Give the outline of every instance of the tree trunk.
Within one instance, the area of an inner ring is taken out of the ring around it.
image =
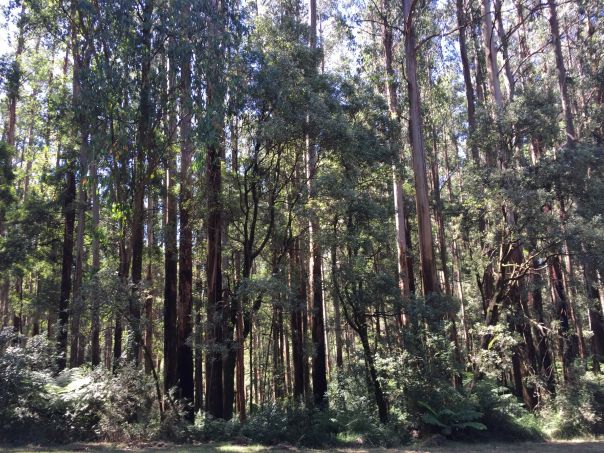
[[[178,276],[177,272],[178,262],[177,235],[177,210],[176,187],[176,159],[172,149],[166,159],[166,174],[165,181],[166,187],[165,194],[164,217],[165,221],[164,230],[164,239],[165,243],[164,254],[164,299],[163,314],[164,334],[163,338],[164,358],[164,392],[166,393],[177,385],[178,381],[177,358],[178,341],[177,318],[177,304]],[[174,91],[176,86],[176,63],[175,58],[170,58],[168,73],[168,91]],[[173,111],[168,117],[167,123],[167,134],[172,137],[176,136],[177,121]],[[169,46],[175,45],[170,40]]]
[[[191,345],[191,336],[193,331],[192,308],[192,230],[190,222],[190,212],[192,201],[192,193],[191,188],[193,183],[190,169],[192,157],[191,129],[192,113],[191,84],[191,55],[185,55],[181,71],[182,84],[181,99],[181,121],[180,125],[181,139],[180,196],[179,204],[180,212],[179,268],[178,317],[178,335],[177,358],[178,376],[180,387],[180,396],[192,403],[194,399],[193,362],[193,351]],[[187,414],[187,418],[192,422],[194,418],[194,413],[191,409]]]
[[[152,34],[154,0],[146,0],[143,7],[142,16],[141,42],[143,55],[140,76],[140,98],[138,110],[137,139],[136,146],[137,150],[133,172],[134,191],[133,196],[133,208],[131,232],[131,248],[132,254],[131,273],[132,291],[129,302],[129,318],[130,330],[128,340],[128,359],[135,362],[138,367],[142,337],[140,321],[141,316],[140,295],[140,284],[142,280],[144,240],[144,204],[147,175],[146,160],[153,145],[153,133],[151,123],[152,117],[151,90]]]
[[[501,50],[503,58],[503,64],[506,77],[509,99],[511,102],[514,98],[515,92],[515,79],[511,68],[508,44],[508,36],[505,30],[503,22],[502,9],[503,0],[495,0],[494,2],[496,22],[497,22],[497,29],[499,40],[501,44]]]
[[[84,251],[85,216],[86,192],[82,181],[86,174],[84,169],[86,164],[82,160],[82,155],[80,158],[82,174],[80,178],[80,186],[78,190],[78,199],[76,204],[77,218],[77,230],[75,247],[76,255],[75,271],[73,282],[73,297],[71,303],[71,322],[70,355],[69,366],[73,368],[81,365],[83,358],[78,355],[80,339],[80,320],[84,305],[82,295],[82,287],[84,260],[85,260]]]
[[[221,165],[221,142],[224,119],[222,107],[224,96],[219,65],[222,60],[220,45],[222,26],[210,21],[210,51],[216,57],[208,69],[207,86],[207,98],[208,112],[213,133],[207,144],[206,171],[206,185],[208,209],[207,220],[207,281],[208,289],[206,345],[207,349],[206,362],[206,410],[213,416],[221,419],[224,415],[223,398],[223,356],[222,349],[224,341],[223,327],[225,311],[222,291],[223,287],[222,274],[222,208],[220,199],[222,190]],[[221,0],[214,0],[213,5],[218,14],[224,14]]]
[[[471,74],[471,69],[468,55],[466,30],[468,21],[468,14],[466,13],[464,0],[456,0],[457,25],[459,29],[459,44],[466,98],[468,123],[468,137],[472,159],[474,165],[479,165],[479,153],[474,136],[476,128],[476,103],[474,89]]]
[[[483,24],[482,31],[483,43],[485,51],[487,71],[491,93],[497,109],[497,117],[503,109],[503,99],[499,79],[499,72],[497,58],[497,52],[498,44],[494,29],[494,19],[491,7],[491,0],[482,0],[482,20]]]
[[[561,37],[559,29],[556,0],[548,0],[548,5],[550,13],[550,28],[553,40],[558,80],[565,122],[565,128],[567,139],[567,144],[572,145],[578,138],[576,134],[569,92],[568,91],[567,75],[562,50]]]
[[[554,257],[549,264],[550,282],[552,293],[552,301],[554,305],[554,311],[559,321],[559,345],[562,358],[562,365],[564,381],[568,383],[572,378],[570,371],[571,364],[574,357],[570,335],[569,336],[570,327],[567,302],[564,288],[562,271],[560,262],[558,257]]]
[[[405,302],[412,294],[409,269],[410,265],[410,251],[407,246],[407,221],[404,203],[403,182],[398,167],[402,161],[402,149],[396,152],[395,162],[392,167],[394,204],[395,208],[395,218],[397,253],[398,279],[401,296]],[[384,55],[387,100],[391,119],[396,121],[396,128],[400,126],[400,115],[398,111],[398,104],[397,89],[393,64],[393,38],[392,29],[387,20],[387,13],[390,9],[389,0],[382,0],[382,14],[383,18],[382,29],[382,39]],[[406,315],[403,310],[401,321],[402,325],[407,323]],[[399,134],[395,134],[394,141],[400,147]]]
[[[403,0],[403,15],[405,19],[405,40],[406,70],[409,100],[409,128],[413,162],[413,169],[415,178],[416,202],[419,236],[420,259],[422,274],[423,289],[426,296],[440,291],[436,275],[431,221],[429,207],[428,187],[426,173],[426,163],[424,141],[422,129],[421,106],[419,87],[417,76],[417,41],[416,41],[413,4],[411,0]]]
[[[335,273],[337,268],[337,245],[336,240],[338,218],[334,217],[334,240],[331,247],[331,266],[332,288],[332,297],[334,305],[334,314],[336,353],[336,366],[338,371],[342,371],[343,367],[342,340],[342,329],[341,316],[340,299],[335,289],[336,287],[336,277]]]
[[[290,291],[294,296],[292,299],[293,303],[290,309],[290,328],[292,339],[293,384],[293,395],[295,401],[304,401],[304,339],[303,322],[302,322],[306,297],[306,289],[302,277],[303,272],[300,266],[299,248],[299,241],[297,238],[289,251],[290,259]]]
[[[149,195],[147,201],[147,244],[148,250],[153,251],[149,260],[148,259],[145,281],[145,285],[147,289],[147,294],[145,299],[144,312],[144,343],[147,353],[144,354],[144,365],[146,374],[152,374],[154,370],[153,357],[153,332],[154,316],[153,307],[155,296],[153,272],[156,246],[155,243],[155,204],[153,195]]]
[[[98,273],[100,269],[100,243],[99,239],[100,213],[100,206],[98,188],[98,177],[97,162],[95,159],[91,164],[91,185],[92,207],[92,273],[94,278],[98,278]],[[100,361],[100,301],[98,295],[92,294],[91,307],[91,362],[93,366],[99,365]]]
[[[362,343],[365,360],[370,376],[371,384],[379,414],[380,421],[384,424],[388,423],[388,408],[378,376],[372,351],[371,351],[367,334],[366,326],[364,330],[360,327],[358,332]]]
[[[67,361],[68,329],[69,321],[69,307],[72,285],[72,275],[75,215],[74,203],[76,195],[76,188],[75,175],[73,171],[69,166],[71,164],[65,163],[68,167],[66,175],[66,186],[63,195],[63,205],[64,225],[61,276],[60,297],[58,307],[57,348],[58,355],[57,366],[60,371],[66,367]]]
[[[540,272],[538,269],[540,264],[537,259],[533,260],[531,273],[529,279],[529,307],[533,310],[537,324],[534,330],[534,334],[537,344],[537,370],[543,377],[547,385],[547,390],[553,394],[555,393],[554,372],[548,338],[544,329],[545,325],[545,321],[543,313],[543,303],[542,294],[543,280]]]
[[[313,398],[316,406],[322,408],[326,406],[327,376],[325,330],[323,311],[323,305],[322,274],[321,270],[322,252],[317,238],[320,230],[319,220],[315,212],[311,212],[309,223],[309,281],[311,308],[311,335],[313,348],[312,359],[312,374]],[[307,135],[307,165],[306,172],[309,196],[312,201],[316,196],[315,179],[317,168],[317,150],[313,138]],[[310,0],[309,5],[310,33],[310,47],[314,50],[317,45],[317,9],[316,0]]]

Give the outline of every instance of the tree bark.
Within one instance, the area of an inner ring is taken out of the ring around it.
[[[305,365],[304,352],[304,332],[303,319],[305,311],[306,291],[306,286],[304,282],[299,253],[299,241],[297,238],[289,252],[290,256],[290,287],[292,294],[294,294],[290,317],[290,329],[292,337],[292,350],[293,372],[293,394],[294,400],[299,402],[304,400],[305,395],[304,372]]]
[[[153,308],[155,296],[154,283],[154,276],[153,278],[154,268],[153,263],[155,259],[155,252],[156,248],[155,241],[155,205],[154,196],[150,194],[147,200],[147,244],[148,250],[153,251],[147,265],[145,280],[145,285],[147,292],[145,299],[144,312],[144,344],[147,352],[144,355],[144,363],[145,373],[149,374],[153,374],[154,369],[153,358],[153,335],[154,313]]]
[[[322,253],[318,238],[320,230],[320,224],[316,213],[311,211],[309,223],[309,281],[311,308],[311,335],[313,347],[312,360],[312,380],[314,404],[320,408],[326,407],[327,377],[325,329],[323,310],[323,299],[321,263],[322,259]],[[309,196],[310,201],[316,198],[315,178],[317,169],[317,149],[312,137],[307,134],[307,143],[306,172]],[[313,51],[317,46],[317,9],[316,0],[310,0],[309,5],[310,37],[310,47]]]
[[[410,280],[412,276],[409,271],[412,263],[407,245],[407,225],[406,212],[404,204],[403,181],[398,168],[402,161],[402,149],[397,149],[394,163],[392,167],[393,187],[397,251],[398,284],[404,302],[412,295],[412,286]],[[387,14],[390,8],[389,0],[382,0],[382,39],[384,58],[387,100],[391,119],[396,121],[396,127],[400,126],[400,115],[398,109],[398,101],[396,81],[393,65],[393,38],[392,29],[387,19]],[[406,315],[403,310],[400,321],[404,326],[407,322]],[[400,147],[399,134],[395,134],[394,141]]]
[[[63,208],[64,224],[61,275],[60,297],[58,307],[57,346],[58,357],[57,364],[59,371],[65,369],[67,362],[68,329],[69,321],[69,306],[72,284],[72,275],[75,215],[74,203],[76,194],[76,188],[75,175],[72,169],[68,167],[66,175],[66,186],[63,195]]]
[[[152,35],[154,0],[146,0],[143,7],[142,16],[141,44],[142,60],[140,75],[140,97],[138,110],[137,139],[136,146],[137,150],[133,172],[134,191],[133,196],[133,209],[131,229],[131,249],[132,253],[131,274],[131,281],[133,286],[129,302],[129,318],[130,330],[128,340],[128,359],[132,361],[138,366],[142,339],[141,325],[140,286],[142,279],[144,239],[144,203],[147,180],[147,169],[146,160],[153,145],[151,120],[152,114],[151,89]]]
[[[177,209],[176,186],[176,161],[173,148],[171,146],[166,162],[164,221],[164,239],[165,243],[164,254],[164,294],[163,317],[164,330],[163,334],[164,370],[164,392],[166,393],[177,385],[178,381],[177,359],[178,339],[177,321],[178,259],[177,236]],[[168,91],[174,91],[176,86],[176,63],[175,58],[171,57],[168,63]],[[171,112],[168,116],[166,128],[168,136],[175,137],[177,126],[175,113]],[[173,46],[174,42],[170,40],[168,45]]]
[[[567,80],[567,75],[562,50],[561,37],[559,29],[559,25],[557,11],[556,0],[548,0],[548,6],[550,14],[550,28],[553,40],[556,65],[559,86],[564,116],[567,144],[572,145],[578,138],[576,134]]]
[[[420,259],[423,287],[425,297],[440,291],[436,275],[431,219],[430,217],[428,188],[426,172],[426,162],[424,142],[422,127],[420,94],[417,73],[417,43],[415,31],[415,17],[414,7],[411,0],[403,0],[403,14],[405,21],[405,39],[406,71],[409,100],[409,129],[412,152],[413,168],[415,178],[416,202],[419,236]]]
[[[482,20],[483,24],[482,31],[483,42],[486,58],[487,73],[488,77],[490,90],[497,109],[497,118],[503,109],[504,104],[499,79],[499,72],[497,58],[497,52],[498,44],[494,29],[494,15],[491,8],[491,0],[482,0]]]
[[[192,201],[192,193],[191,188],[193,184],[190,168],[193,152],[191,138],[192,104],[191,93],[191,57],[189,53],[184,57],[181,69],[182,86],[181,97],[181,119],[180,123],[181,143],[180,195],[179,203],[180,213],[179,265],[178,320],[178,342],[177,351],[178,375],[181,397],[193,403],[194,399],[193,364],[193,353],[191,336],[193,332],[192,304],[192,229],[190,221],[190,213]],[[194,418],[194,411],[188,410],[187,417],[191,422]]]
[[[98,175],[97,162],[95,159],[91,164],[91,185],[92,207],[92,275],[97,279],[100,268],[100,243],[99,239],[100,213],[100,206],[98,188]],[[92,294],[91,307],[91,362],[94,367],[100,364],[100,301],[98,295]]]
[[[479,165],[480,161],[478,148],[475,142],[474,136],[476,128],[476,102],[473,84],[471,74],[471,69],[468,55],[466,30],[468,21],[468,14],[466,13],[464,0],[456,0],[457,25],[459,29],[459,43],[460,53],[466,98],[468,125],[468,137],[472,159],[474,165]]]
[[[223,329],[225,310],[223,297],[222,264],[222,214],[221,197],[222,189],[221,166],[221,142],[224,119],[222,104],[224,99],[224,90],[222,86],[221,71],[222,51],[220,47],[222,25],[215,21],[210,21],[209,28],[210,51],[214,58],[208,68],[207,87],[207,97],[208,113],[213,135],[208,141],[206,163],[206,185],[208,209],[207,220],[207,265],[206,269],[208,289],[206,345],[208,352],[206,356],[206,409],[213,417],[222,418],[224,414],[223,399],[223,354],[222,350],[224,339]],[[214,13],[222,16],[224,6],[221,0],[213,0]]]

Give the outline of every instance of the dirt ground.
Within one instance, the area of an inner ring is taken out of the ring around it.
[[[518,453],[604,453],[604,439],[596,440],[566,441],[542,442],[465,444],[449,442],[444,445],[434,446],[411,446],[397,449],[373,448],[332,448],[321,450],[317,450],[296,448],[288,445],[279,445],[270,447],[260,446],[242,446],[227,444],[179,445],[164,443],[157,443],[141,445],[112,444],[98,443],[82,443],[53,447],[31,445],[19,447],[0,446],[0,452],[13,453],[48,452],[56,453],[69,452],[113,452],[120,453],[165,451],[171,453],[257,453],[266,452],[283,453],[287,452],[294,453],[332,452],[345,453],[449,453],[456,452],[479,453],[493,452]]]

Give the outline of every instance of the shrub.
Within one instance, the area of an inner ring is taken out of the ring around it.
[[[330,417],[329,412],[315,409],[308,409],[303,406],[292,403],[273,403],[268,405],[261,407],[249,417],[247,423],[242,426],[241,434],[259,443],[272,444],[283,442],[304,446],[315,447],[336,443],[337,426]]]
[[[537,418],[523,406],[523,405],[507,388],[497,385],[495,381],[484,379],[472,384],[471,396],[476,402],[478,409],[482,414],[481,421],[486,426],[488,433],[483,436],[476,436],[478,440],[524,441],[544,439]]]
[[[560,389],[557,394],[555,399],[551,399],[548,405],[539,412],[539,417],[542,421],[544,430],[551,438],[571,438],[604,433],[604,380],[602,376],[591,372],[586,372],[578,368],[573,371],[573,381]]]

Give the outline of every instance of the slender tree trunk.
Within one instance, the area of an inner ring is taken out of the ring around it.
[[[292,336],[292,353],[294,382],[293,389],[293,396],[295,401],[303,401],[305,396],[304,371],[305,366],[304,353],[304,334],[303,325],[304,307],[306,299],[306,286],[302,277],[303,271],[301,268],[299,253],[299,241],[297,238],[292,248],[290,248],[290,286],[291,290],[294,295],[293,302],[291,309],[290,328]]]
[[[322,252],[318,240],[320,226],[317,213],[310,213],[309,228],[309,269],[310,283],[309,281],[311,308],[311,334],[313,347],[312,360],[312,379],[314,403],[321,408],[326,407],[327,375],[325,333],[325,328],[323,312],[323,305],[322,274],[321,270]],[[307,134],[307,163],[306,173],[310,200],[316,196],[315,178],[317,169],[317,154],[316,145],[311,137]],[[310,27],[310,47],[314,50],[317,46],[317,11],[316,0],[310,0],[309,5]]]
[[[550,282],[552,293],[552,299],[556,316],[559,321],[559,346],[562,357],[562,365],[564,381],[568,383],[573,379],[570,370],[570,366],[574,357],[570,335],[569,336],[570,327],[567,301],[564,289],[562,270],[559,258],[555,256],[549,265]]]
[[[147,180],[147,172],[146,159],[153,145],[151,120],[152,115],[151,92],[152,34],[154,0],[146,0],[143,7],[141,36],[142,50],[142,62],[140,76],[140,98],[138,110],[137,139],[137,151],[134,164],[133,177],[134,190],[133,197],[133,209],[131,229],[131,249],[132,253],[131,274],[131,280],[133,287],[129,302],[129,318],[130,329],[128,341],[128,358],[138,366],[142,339],[140,320],[141,316],[140,295],[140,284],[142,280],[144,240],[144,203]]]
[[[396,152],[395,163],[392,167],[393,185],[393,194],[394,198],[397,253],[398,279],[402,299],[407,301],[412,293],[412,289],[410,269],[412,265],[408,248],[407,235],[408,220],[406,218],[406,212],[404,204],[403,181],[398,167],[402,160],[402,149]],[[393,38],[392,29],[387,20],[387,13],[390,8],[389,0],[382,0],[382,13],[383,17],[382,30],[386,84],[387,101],[391,118],[396,121],[398,127],[400,123],[400,115],[398,109],[398,102],[396,81],[393,66]],[[402,325],[407,323],[406,315],[403,310],[401,321]],[[400,137],[396,134],[394,141],[398,146]]]
[[[82,294],[82,284],[85,258],[84,253],[84,237],[86,224],[85,215],[86,207],[87,203],[86,184],[88,172],[88,150],[87,146],[88,140],[88,135],[85,115],[80,111],[76,116],[77,125],[80,142],[79,163],[80,173],[78,193],[76,208],[77,216],[77,232],[75,248],[76,254],[75,271],[73,285],[73,297],[71,303],[71,334],[70,357],[70,367],[76,367],[82,364],[83,359],[78,352],[81,348],[79,343],[83,340],[80,335],[80,320],[84,306]],[[81,97],[79,82],[80,72],[83,68],[79,49],[74,51],[74,84],[78,84],[77,93],[77,98]],[[76,44],[72,48],[77,49]]]
[[[191,345],[191,336],[193,332],[192,307],[193,303],[192,298],[192,229],[190,221],[190,213],[192,201],[192,193],[191,188],[193,183],[190,169],[193,153],[191,139],[192,103],[191,94],[191,56],[186,54],[181,70],[182,87],[181,96],[181,120],[180,124],[181,142],[180,195],[179,205],[180,209],[179,269],[178,332],[177,361],[181,397],[190,401],[194,402],[193,359],[193,351]],[[191,410],[187,414],[188,419],[192,421],[195,413]]]
[[[548,6],[550,14],[550,28],[553,40],[558,80],[565,122],[565,128],[567,139],[567,144],[572,145],[577,139],[575,128],[571,102],[568,88],[567,77],[562,48],[557,11],[556,0],[548,0]]]
[[[123,288],[127,287],[128,270],[130,266],[130,252],[127,245],[126,232],[125,224],[120,224],[121,230],[121,235],[119,249],[119,261],[118,277]],[[122,320],[123,314],[120,309],[115,315],[115,320],[113,344],[113,369],[114,371],[119,367],[122,354],[122,341],[123,327]]]
[[[206,171],[206,185],[208,209],[207,220],[207,282],[208,288],[206,344],[208,352],[206,356],[206,409],[213,416],[221,419],[224,415],[223,398],[223,353],[224,333],[223,329],[225,312],[223,296],[222,257],[222,208],[220,199],[222,190],[221,165],[221,143],[224,119],[222,107],[224,96],[219,65],[222,60],[222,51],[220,45],[222,25],[210,20],[210,50],[215,58],[208,70],[207,87],[207,96],[208,114],[213,132],[213,136],[207,144]],[[216,0],[213,3],[215,14],[219,15],[224,14],[222,1]]]
[[[494,0],[495,14],[497,26],[498,37],[501,44],[501,51],[503,58],[503,63],[507,84],[509,99],[511,102],[514,98],[515,92],[515,80],[511,66],[508,45],[508,36],[504,28],[502,7],[503,1],[501,0]]]
[[[144,319],[144,343],[147,353],[144,354],[144,366],[146,374],[152,374],[154,369],[153,358],[153,337],[154,315],[153,307],[155,298],[154,281],[153,275],[154,271],[153,263],[155,259],[155,253],[156,248],[155,241],[155,204],[153,195],[149,195],[147,202],[147,247],[152,253],[147,265],[145,281],[145,285],[147,289],[147,294],[145,300],[144,310],[145,314]]]
[[[342,326],[341,317],[340,298],[335,289],[337,284],[336,281],[337,259],[337,245],[335,240],[337,232],[338,217],[334,217],[334,240],[331,247],[331,266],[332,288],[332,297],[334,305],[334,324],[336,348],[336,366],[338,371],[342,371],[343,367],[342,340]]]
[[[75,249],[76,253],[76,258],[75,269],[73,283],[73,296],[71,304],[71,323],[70,354],[69,367],[76,367],[81,364],[83,358],[78,355],[80,339],[80,319],[84,307],[82,293],[82,287],[84,260],[85,260],[84,251],[85,215],[86,192],[81,179],[86,176],[81,176],[76,206],[77,216],[77,229]],[[86,164],[81,163],[81,168]]]
[[[429,207],[429,200],[426,170],[426,162],[424,142],[422,127],[420,94],[417,73],[417,43],[415,31],[415,14],[411,0],[403,0],[403,13],[405,21],[405,39],[406,71],[409,99],[409,128],[413,162],[413,169],[415,178],[416,202],[419,236],[420,260],[422,272],[423,289],[426,296],[440,291],[436,275],[431,221]]]
[[[549,346],[549,341],[545,329],[545,320],[543,312],[543,303],[542,294],[543,280],[539,269],[539,263],[537,259],[533,260],[531,273],[529,279],[529,284],[530,288],[528,296],[529,307],[533,310],[537,324],[534,330],[537,346],[537,369],[543,377],[547,385],[547,391],[553,394],[555,393],[555,388],[552,358]]]
[[[476,127],[476,103],[474,89],[471,74],[471,70],[467,46],[467,24],[469,19],[465,9],[464,0],[456,0],[457,25],[459,29],[459,40],[460,56],[464,81],[467,107],[468,127],[468,136],[472,160],[475,165],[479,165],[479,152],[474,138]]]
[[[58,308],[57,349],[58,355],[57,366],[59,370],[63,370],[67,364],[68,329],[70,313],[69,309],[72,286],[73,249],[74,243],[75,208],[74,204],[76,197],[76,178],[72,163],[66,158],[66,185],[62,200],[64,219],[64,224],[61,277],[60,296]],[[80,94],[79,78],[77,70],[77,64],[74,63],[74,70],[72,85],[72,104],[77,111],[80,104]],[[74,27],[71,29],[71,41],[75,43],[77,35]],[[75,2],[72,1],[70,15],[75,19]],[[73,54],[74,62],[79,60],[77,50]]]
[[[163,338],[164,366],[164,392],[166,393],[177,385],[178,380],[177,361],[178,338],[177,321],[177,301],[178,279],[177,269],[178,265],[177,230],[176,167],[176,159],[172,147],[166,159],[166,164],[164,218],[164,239],[165,243],[164,254],[164,297],[163,314],[164,334]],[[168,64],[168,91],[174,91],[176,86],[176,75],[177,71],[175,58],[170,58]],[[175,137],[177,125],[175,113],[171,112],[167,120],[167,134],[171,137]],[[173,40],[168,45],[173,46]]]
[[[93,160],[91,164],[91,185],[92,207],[92,273],[95,279],[98,278],[98,273],[100,269],[100,243],[99,239],[100,213],[100,206],[98,188],[98,178],[97,161]],[[100,364],[100,298],[95,294],[91,294],[91,362],[94,367]]]
[[[74,204],[76,193],[75,173],[69,167],[70,163],[65,163],[68,167],[66,175],[66,186],[63,195],[63,207],[64,223],[61,278],[60,295],[58,307],[57,346],[58,357],[57,366],[60,371],[66,367],[67,361],[68,330],[69,320],[69,307],[72,285],[72,280],[71,276],[73,261],[73,253],[75,214]]]
[[[378,378],[375,362],[369,343],[367,331],[360,327],[358,332],[360,337],[363,348],[364,356],[370,377],[370,380],[376,403],[380,420],[384,424],[388,423],[388,409],[387,402],[382,389],[381,384]]]
[[[497,117],[503,109],[503,98],[500,85],[498,64],[497,59],[497,52],[498,44],[494,29],[494,15],[491,8],[491,0],[482,0],[482,20],[483,24],[482,31],[483,43],[485,50],[487,71],[491,93],[496,107],[498,111]]]

